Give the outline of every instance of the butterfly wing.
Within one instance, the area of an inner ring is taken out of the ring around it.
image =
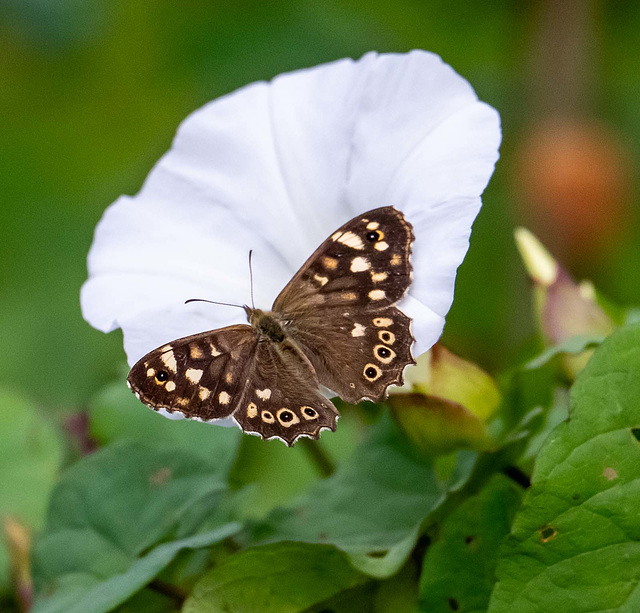
[[[261,342],[254,328],[246,325],[238,325],[194,335],[176,340],[147,354],[132,368],[128,378],[128,385],[141,401],[155,410],[178,411],[188,418],[204,421],[211,421],[231,415],[243,430],[267,438],[280,438],[289,446],[300,436],[318,438],[322,429],[335,430],[338,413],[334,406],[318,392],[319,385],[313,368],[305,356],[288,341],[278,344],[266,341]]]
[[[415,363],[410,351],[413,340],[410,330],[410,319],[394,305],[405,293],[411,281],[411,245],[414,238],[412,227],[401,212],[392,207],[382,207],[368,212],[351,220],[331,235],[311,256],[276,299],[272,310],[288,323],[287,332],[300,347],[312,364],[321,383],[334,391],[345,401],[354,403],[366,398],[377,401],[384,397],[388,386],[402,383],[402,373],[407,364]]]
[[[246,380],[253,363],[258,341],[256,331],[248,325],[236,325],[178,339],[145,355],[131,370],[127,381],[130,388],[142,402],[155,410],[163,409],[169,412],[177,411],[190,418],[208,421],[228,416],[242,403]]]
[[[288,339],[281,343],[260,342],[257,346],[252,369],[247,382],[247,392],[241,404],[232,416],[246,433],[256,434],[266,439],[277,437],[290,446],[301,436],[317,439],[324,428],[335,431],[338,413],[333,404],[320,394],[318,381],[313,368],[305,356]]]

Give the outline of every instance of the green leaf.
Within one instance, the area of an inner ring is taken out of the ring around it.
[[[148,553],[130,564],[125,571],[106,578],[75,576],[74,581],[74,589],[62,590],[52,598],[42,600],[33,608],[33,613],[99,613],[111,611],[114,607],[124,602],[147,584],[170,563],[182,549],[196,549],[209,546],[237,533],[241,528],[241,524],[231,523],[212,531],[157,546]],[[64,548],[66,540],[72,535],[61,534],[57,547]]]
[[[47,502],[62,460],[63,446],[60,434],[37,412],[29,401],[17,394],[4,390],[0,390],[0,519],[11,516],[21,524],[39,530],[44,520]],[[0,538],[0,588],[8,583],[8,556],[3,539]]]
[[[250,548],[228,558],[201,579],[184,605],[183,613],[297,613],[342,591],[364,582],[367,578],[353,569],[344,555],[334,547],[283,542]]]
[[[417,456],[387,414],[377,425],[371,437],[357,448],[349,459],[342,463],[334,476],[320,481],[294,505],[273,512],[254,532],[254,538],[261,541],[291,540],[304,542],[333,544],[349,554],[353,563],[364,572],[377,577],[388,577],[400,568],[415,545],[423,520],[445,499],[448,482],[438,478],[433,460],[428,457]],[[453,470],[453,476],[458,482],[463,478],[458,470]],[[465,473],[469,474],[473,467],[465,466]]]
[[[235,427],[226,428],[188,420],[170,420],[143,405],[131,392],[123,381],[106,385],[93,400],[89,408],[91,424],[91,435],[104,445],[117,441],[133,441],[150,442],[156,447],[178,448],[199,456],[209,462],[215,463],[221,475],[226,475],[235,459],[242,433]]]
[[[501,549],[497,570],[498,579],[489,608],[490,613],[510,612],[537,613],[552,611],[591,612],[640,611],[640,516],[638,512],[640,496],[640,446],[638,434],[640,426],[640,324],[618,330],[601,345],[577,380],[572,391],[570,419],[557,427],[541,449],[532,478],[532,486],[526,494],[521,511],[517,514],[511,534]]]
[[[550,362],[555,356],[565,353],[573,355],[580,354],[601,344],[604,339],[604,335],[575,335],[547,349],[535,358],[527,363],[523,368],[530,370],[540,368]]]
[[[449,613],[453,610],[479,613],[486,610],[493,585],[497,550],[501,541],[509,532],[514,515],[519,505],[522,490],[498,474],[478,495],[468,499],[445,519],[436,542],[429,547],[424,560],[420,584],[420,610],[431,613]]]
[[[114,445],[82,460],[65,473],[52,496],[46,529],[37,541],[33,551],[33,570],[38,599],[36,611],[107,611],[125,600],[143,586],[170,562],[181,549],[204,547],[240,530],[239,524],[227,524],[203,535],[177,534],[179,538],[155,547],[159,541],[169,539],[180,530],[182,518],[195,506],[226,488],[213,465],[179,450],[154,450],[139,444],[130,443]]]

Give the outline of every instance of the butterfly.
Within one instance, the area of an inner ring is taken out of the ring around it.
[[[413,363],[410,318],[394,305],[402,298],[411,282],[411,248],[414,237],[412,226],[399,211],[392,207],[382,207],[360,215],[346,223],[322,243],[279,294],[269,312],[244,305],[249,325],[234,325],[178,339],[148,353],[132,367],[127,384],[143,403],[156,410],[162,409],[205,422],[231,416],[244,432],[267,439],[278,438],[290,446],[301,436],[317,439],[323,429],[335,430],[339,414],[334,405],[322,394],[320,385],[328,388],[346,402],[354,404],[364,399],[381,401],[390,385],[403,383],[403,368]]]

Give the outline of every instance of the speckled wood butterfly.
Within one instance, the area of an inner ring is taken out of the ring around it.
[[[411,352],[410,318],[393,305],[404,295],[411,281],[410,255],[414,231],[401,213],[391,206],[370,211],[351,220],[331,235],[310,257],[277,297],[270,312],[244,306],[250,325],[235,325],[178,339],[147,354],[131,370],[127,383],[141,401],[156,410],[178,411],[188,418],[209,421],[231,416],[245,432],[266,438],[279,438],[290,446],[301,436],[317,439],[323,429],[335,430],[338,413],[334,405],[321,394],[320,385],[326,386],[346,402],[356,403],[364,399],[380,401],[391,384],[402,384],[404,367],[414,362]]]

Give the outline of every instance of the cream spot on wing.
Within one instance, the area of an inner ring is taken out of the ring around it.
[[[363,325],[359,323],[355,323],[353,328],[351,332],[351,336],[354,337],[360,337],[365,335],[365,333],[366,327]]]
[[[361,257],[359,256],[352,259],[350,268],[351,272],[360,272],[368,270],[370,268],[370,264],[367,258]]]
[[[131,384],[129,380],[128,381],[127,379],[126,384],[129,389],[133,389],[131,387]]]
[[[211,393],[209,389],[205,387],[201,386],[200,385],[199,392],[199,397],[201,400],[205,400],[209,397]]]
[[[149,368],[146,373],[148,377],[152,377],[154,376],[156,372],[155,369],[151,368]]]
[[[202,359],[204,356],[204,352],[203,352],[201,347],[197,345],[193,344],[191,344],[189,349],[190,353],[190,357],[193,359]]]
[[[379,223],[377,222],[371,222],[365,227],[369,230],[374,230],[378,229],[379,225]]]
[[[379,317],[378,318],[374,318],[373,321],[374,326],[379,327],[388,327],[392,325],[393,324],[393,320],[391,318]]]
[[[168,381],[165,385],[165,389],[170,392],[171,392],[175,391],[176,387],[176,385],[174,381]]]
[[[327,256],[325,256],[322,261],[324,267],[330,270],[334,270],[337,268],[338,264],[338,260],[335,258]]]
[[[218,399],[219,403],[223,405],[227,405],[229,404],[231,399],[230,395],[227,392],[223,391],[219,393]]]
[[[307,406],[302,406],[301,408],[301,412],[305,420],[314,420],[318,418],[318,413],[313,407]]]
[[[203,374],[203,370],[190,368],[186,370],[185,375],[188,380],[195,384],[199,382]]]
[[[163,352],[169,351],[172,349],[172,345],[170,344],[168,344],[160,348],[160,351]]]
[[[340,295],[343,300],[348,301],[353,301],[357,299],[357,294],[354,292],[344,292]]]
[[[221,353],[212,343],[208,343],[210,344],[210,353],[212,357],[216,357],[222,354]]]
[[[359,236],[351,232],[345,232],[337,239],[339,243],[343,244],[349,247],[357,250],[361,250],[364,248],[364,244]]]
[[[377,272],[372,272],[371,274],[371,278],[373,282],[379,282],[383,281],[388,277],[388,273],[386,272],[381,272],[375,273]]]
[[[342,232],[338,231],[331,236],[331,238],[334,242],[335,241],[339,239],[342,234]]]
[[[173,373],[177,372],[177,362],[173,351],[169,351],[163,354],[162,354],[161,358],[166,367]]]
[[[230,384],[233,382],[233,376],[231,372],[227,372],[225,376],[225,381]]]
[[[377,359],[383,364],[387,364],[391,363],[396,356],[396,354],[393,350],[388,347],[384,345],[376,345],[374,348],[374,354]]]
[[[390,262],[391,266],[397,266],[401,264],[402,260],[401,256],[397,254],[394,254],[391,259]]]
[[[267,388],[266,388],[262,390],[260,390],[256,389],[256,395],[262,400],[269,400],[271,396],[271,389]]]
[[[316,274],[315,273],[314,278],[321,286],[323,286],[329,281],[328,277]]]
[[[175,400],[175,404],[180,405],[178,406],[184,407],[188,406],[190,402],[190,399],[185,397],[180,397]]]
[[[277,416],[278,420],[283,427],[287,428],[291,426],[300,422],[299,417],[289,409],[285,408],[282,408],[277,411]]]
[[[252,419],[256,417],[258,413],[257,405],[255,403],[251,402],[247,405],[247,416]]]
[[[264,410],[266,411],[262,411],[261,416],[262,420],[267,423],[271,424],[275,422],[275,418],[271,412]]]
[[[375,290],[371,290],[368,294],[369,298],[373,300],[380,300],[384,298],[385,298],[386,294],[384,290],[381,290],[377,289]]]
[[[391,345],[395,342],[395,336],[392,332],[385,330],[381,330],[378,334],[379,339],[385,343]]]
[[[379,241],[381,242],[377,242],[374,246],[375,249],[379,251],[385,251],[389,247],[388,243],[384,241]]]

